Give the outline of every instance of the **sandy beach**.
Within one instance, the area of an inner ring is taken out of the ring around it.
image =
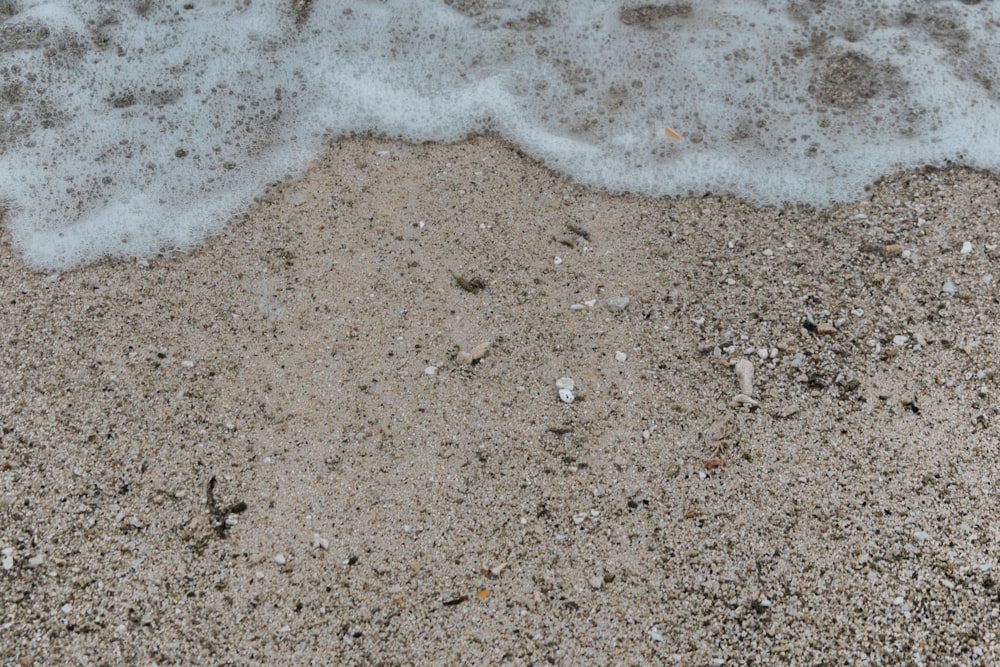
[[[864,201],[829,209],[758,207],[728,196],[656,199],[596,192],[556,175],[492,136],[450,145],[420,145],[365,137],[337,140],[303,177],[273,187],[217,237],[188,252],[142,261],[112,261],[53,276],[28,270],[5,234],[0,249],[0,599],[0,662],[4,665],[535,665],[1000,665],[1000,528],[996,523],[998,471],[1000,184],[996,176],[955,168],[898,174],[873,186]]]

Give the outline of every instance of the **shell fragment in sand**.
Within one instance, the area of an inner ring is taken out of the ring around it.
[[[734,370],[739,382],[740,392],[745,395],[752,396],[753,392],[754,375],[755,371],[753,363],[746,359],[740,359],[735,364]]]

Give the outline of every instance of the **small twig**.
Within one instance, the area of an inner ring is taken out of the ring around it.
[[[244,501],[239,501],[223,508],[219,507],[215,499],[214,492],[217,481],[217,479],[214,475],[208,482],[206,493],[206,500],[210,513],[216,518],[217,522],[214,529],[219,537],[224,537],[226,530],[230,527],[226,520],[229,515],[242,513],[246,511],[248,507]]]

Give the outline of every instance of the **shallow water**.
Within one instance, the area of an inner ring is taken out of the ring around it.
[[[591,186],[661,195],[727,191],[765,203],[800,202],[821,205],[857,198],[879,176],[905,168],[951,162],[1000,171],[1000,133],[997,128],[1000,8],[993,2],[948,0],[909,2],[769,1],[633,3],[529,2],[478,0],[352,2],[205,0],[189,3],[66,1],[0,3],[0,189],[15,242],[35,267],[60,270],[108,256],[144,256],[197,244],[276,180],[300,172],[321,152],[330,136],[370,130],[409,140],[455,140],[478,131],[496,131],[551,167]]]

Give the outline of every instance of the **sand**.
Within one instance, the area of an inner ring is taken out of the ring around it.
[[[998,293],[993,275],[1000,252],[1000,187],[997,177],[957,168],[903,173],[875,185],[863,201],[829,210],[758,207],[724,195],[662,200],[594,192],[553,174],[493,137],[421,147],[369,137],[338,140],[305,176],[274,187],[219,236],[188,252],[145,261],[109,261],[54,277],[30,271],[5,237],[0,264],[0,427],[0,662],[5,665],[505,664],[688,665],[1000,664],[997,501]],[[734,368],[739,359],[753,363],[752,393],[743,398]],[[574,402],[560,401],[555,382],[572,377]]]

